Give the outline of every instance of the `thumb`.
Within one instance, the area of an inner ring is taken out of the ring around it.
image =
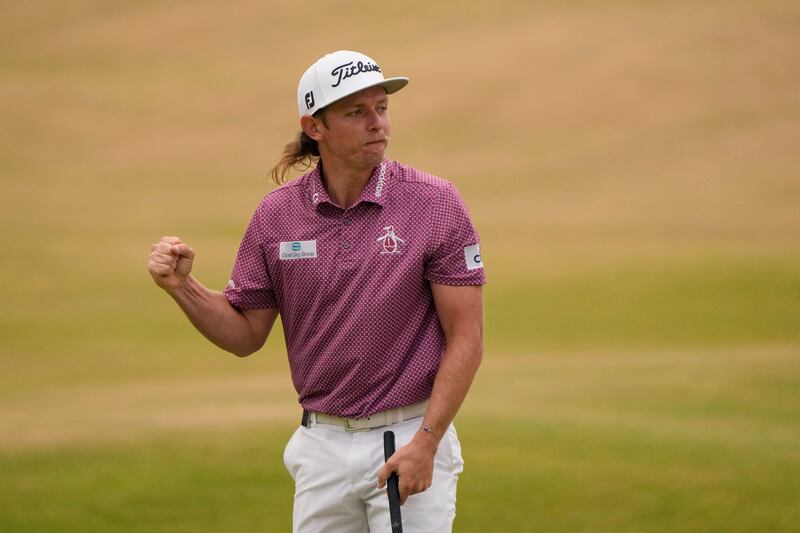
[[[189,259],[193,259],[195,255],[192,248],[186,244],[181,243],[174,245],[170,248],[170,252],[175,255],[188,258]]]
[[[390,463],[386,463],[378,472],[378,483],[377,488],[380,489],[384,488],[388,479],[393,472],[393,468]]]

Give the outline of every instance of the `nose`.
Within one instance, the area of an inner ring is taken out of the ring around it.
[[[369,110],[368,123],[368,128],[370,132],[380,131],[383,127],[383,119],[379,113],[374,109]]]

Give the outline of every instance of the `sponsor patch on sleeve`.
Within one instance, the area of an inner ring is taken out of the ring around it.
[[[471,271],[476,269],[483,268],[483,265],[480,253],[480,244],[476,244],[474,245],[465,247],[464,252],[466,263],[467,269]]]
[[[292,241],[280,242],[279,255],[280,260],[306,259],[315,258],[317,257],[317,240],[310,240],[308,241]]]

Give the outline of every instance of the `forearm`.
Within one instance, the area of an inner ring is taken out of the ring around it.
[[[262,346],[268,332],[259,332],[255,330],[244,314],[230,304],[221,292],[211,290],[205,287],[192,276],[188,276],[182,284],[176,288],[167,290],[168,294],[174,299],[192,323],[203,335],[217,346],[238,356],[246,356],[257,350]]]
[[[471,339],[459,339],[448,344],[435,380],[432,393],[422,426],[429,428],[430,432],[426,432],[426,437],[433,437],[433,442],[436,446],[455,417],[469,390],[482,359],[482,339],[478,337]]]
[[[400,479],[400,494],[402,503],[408,495],[426,490],[432,483],[434,458],[441,440],[455,417],[469,390],[483,356],[483,311],[481,286],[450,286],[438,284],[431,284],[438,315],[446,339],[446,348],[435,378],[427,410],[419,429],[410,442],[398,450],[379,471],[379,488],[383,486],[392,472],[397,472]]]
[[[449,343],[435,379],[431,398],[420,428],[409,443],[399,449],[381,469],[378,476],[378,487],[382,488],[392,472],[397,472],[400,479],[400,496],[402,504],[409,495],[424,491],[431,486],[433,475],[433,465],[438,446],[466,396],[482,358],[482,344],[479,338],[471,342],[464,338],[461,342]]]

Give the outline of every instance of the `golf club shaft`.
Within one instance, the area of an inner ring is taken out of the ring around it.
[[[399,493],[399,479],[396,473],[392,473],[387,482],[387,491],[389,503],[389,507],[392,533],[402,533],[402,524]],[[395,437],[393,431],[386,431],[384,434],[384,450],[385,460],[387,460],[395,453]]]

